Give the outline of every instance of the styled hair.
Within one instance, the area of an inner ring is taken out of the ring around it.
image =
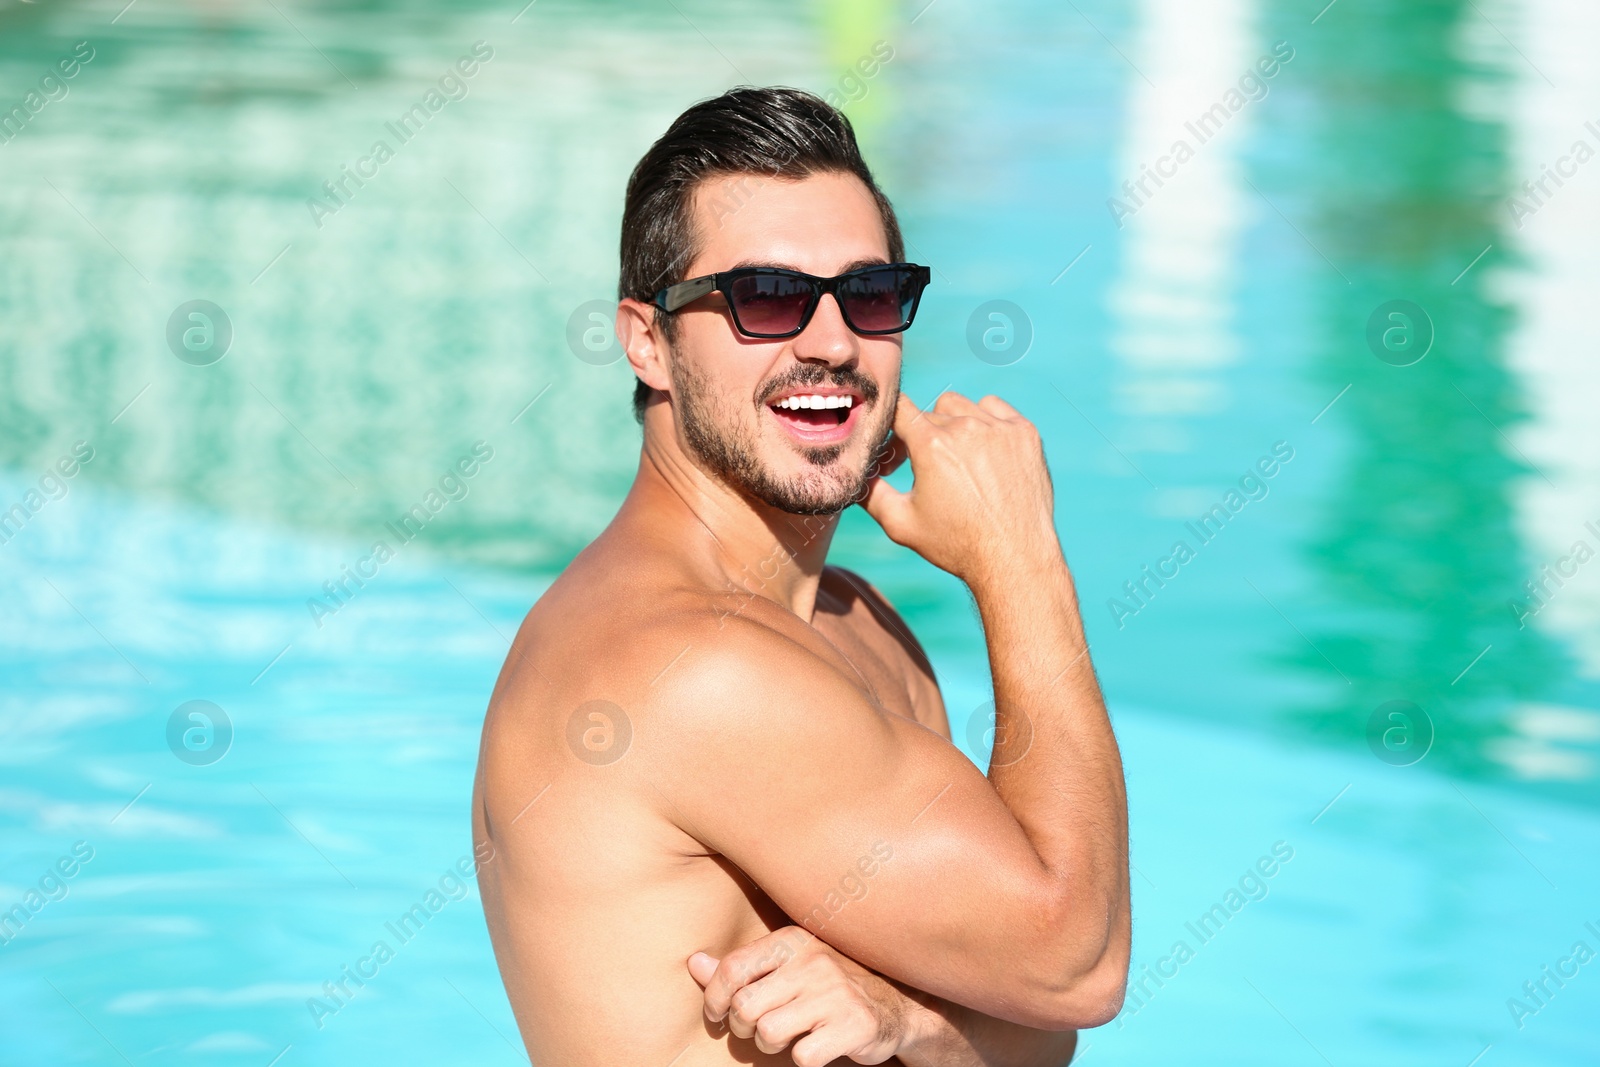
[[[878,187],[860,153],[852,125],[843,113],[812,93],[795,88],[742,86],[687,108],[643,156],[631,174],[626,191],[621,231],[619,297],[651,302],[659,290],[684,279],[686,268],[699,252],[700,236],[694,228],[693,194],[700,182],[713,177],[751,173],[795,181],[825,171],[852,174],[861,180],[873,196],[882,217],[891,262],[904,260],[903,240],[892,205]],[[641,423],[652,389],[642,381],[636,381],[633,403],[635,416]],[[677,340],[675,317],[656,308],[655,317],[670,344]]]

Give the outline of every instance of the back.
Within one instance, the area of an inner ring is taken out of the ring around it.
[[[671,618],[716,612],[713,598],[673,585],[663,566],[616,566],[598,542],[578,558],[531,610],[509,655],[486,718],[473,806],[475,843],[493,846],[493,858],[479,868],[479,883],[501,970],[533,1062],[581,1066],[633,1062],[665,1064],[791,1063],[786,1052],[768,1057],[743,1040],[736,1061],[725,1030],[704,1020],[701,991],[685,962],[694,951],[726,952],[790,921],[738,870],[676,827],[651,783],[649,718],[622,709],[649,687],[648,667],[670,662]]]

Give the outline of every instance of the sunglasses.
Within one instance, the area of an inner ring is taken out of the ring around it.
[[[786,268],[764,267],[740,268],[686,280],[656,292],[653,303],[668,314],[713,291],[723,292],[736,329],[745,336],[767,339],[787,338],[800,334],[809,323],[824,293],[833,293],[847,326],[861,336],[900,333],[911,325],[923,290],[930,280],[930,267],[906,263],[871,265],[826,279]]]

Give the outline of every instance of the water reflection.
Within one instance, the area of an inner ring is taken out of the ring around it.
[[[0,221],[16,254],[0,257],[0,462],[32,481],[82,439],[96,451],[82,479],[369,547],[480,441],[494,460],[427,524],[416,549],[545,574],[564,564],[609,518],[637,462],[626,364],[585,358],[567,340],[573,312],[614,292],[616,222],[628,169],[683,105],[739,81],[800,84],[845,100],[918,252],[941,268],[908,363],[907,385],[1023,396],[1049,443],[1108,688],[1117,700],[1259,726],[1284,724],[1359,747],[1373,708],[1410,699],[1440,722],[1434,762],[1465,773],[1575,779],[1592,789],[1594,683],[1578,673],[1568,642],[1596,664],[1594,595],[1576,584],[1526,629],[1507,606],[1530,576],[1577,537],[1596,483],[1571,353],[1581,351],[1582,295],[1597,267],[1582,249],[1588,199],[1575,189],[1516,232],[1501,197],[1570,132],[1550,117],[1590,76],[1582,53],[1542,65],[1567,89],[1552,96],[1468,3],[1393,11],[1344,0],[1314,24],[1291,3],[1147,1],[1135,9],[1018,7],[1026,32],[976,9],[833,1],[819,9],[670,5],[374,4],[355,10],[138,4],[114,24],[96,8],[14,4],[0,9],[0,86],[25,87],[87,37],[96,55],[1,153]],[[851,514],[839,549],[897,593],[957,687],[982,688],[982,651],[961,590],[905,560],[863,516]],[[1125,631],[1108,623],[1104,605],[1281,438],[1300,450],[1290,473]],[[1281,39],[1294,58],[1119,229],[1104,209]],[[1027,305],[1038,333],[1033,354],[1012,368],[973,361],[961,337],[971,307],[1002,295]],[[1365,346],[1366,319],[1381,302],[1405,298],[1426,309],[1439,335],[1415,366],[1383,364]],[[208,366],[178,358],[167,343],[173,309],[198,298],[220,305],[234,330],[230,350]],[[1529,32],[1559,40],[1567,4],[1539,0]],[[1508,284],[1518,254],[1538,284]],[[328,549],[324,576],[360,558]]]
[[[637,462],[625,363],[594,366],[568,350],[567,318],[582,302],[615,293],[615,232],[625,179],[637,156],[685,104],[745,78],[825,87],[814,27],[798,9],[719,14],[712,34],[737,67],[700,33],[706,13],[650,9],[543,6],[514,20],[519,6],[387,4],[375,18],[303,9],[143,6],[114,24],[83,8],[0,9],[4,85],[25,84],[74,41],[91,36],[98,53],[61,100],[0,151],[10,179],[0,194],[0,217],[26,254],[6,257],[0,301],[0,462],[30,470],[81,436],[100,451],[88,477],[141,493],[203,503],[230,513],[369,539],[435,485],[460,452],[480,438],[496,448],[497,475],[427,537],[433,550],[527,569],[560,567],[609,517]],[[188,366],[166,349],[167,318],[179,304],[199,297],[217,302],[233,320],[233,349],[213,366]]]
[[[1381,703],[1402,698],[1421,706],[1437,725],[1433,763],[1475,775],[1504,772],[1492,758],[1512,708],[1562,691],[1573,670],[1568,654],[1538,628],[1522,627],[1507,603],[1521,588],[1531,553],[1519,535],[1513,506],[1521,485],[1543,477],[1508,438],[1528,415],[1522,384],[1507,366],[1507,339],[1515,314],[1495,282],[1507,262],[1503,189],[1508,185],[1507,130],[1503,117],[1463,107],[1463,98],[1506,93],[1519,74],[1506,68],[1507,55],[1476,55],[1459,45],[1483,27],[1474,5],[1449,3],[1322,22],[1323,46],[1305,50],[1301,108],[1265,135],[1299,146],[1267,169],[1272,190],[1310,202],[1298,215],[1310,241],[1331,266],[1317,262],[1314,375],[1323,396],[1337,401],[1322,418],[1346,430],[1343,459],[1319,510],[1305,556],[1320,582],[1302,622],[1307,641],[1285,641],[1286,659],[1327,683],[1299,718],[1317,733],[1357,739]],[[1422,307],[1437,333],[1425,357],[1403,353],[1405,320],[1382,315],[1376,350],[1368,344],[1368,321],[1380,306],[1400,298]]]

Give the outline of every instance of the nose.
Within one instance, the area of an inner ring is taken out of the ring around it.
[[[855,361],[859,356],[859,338],[845,322],[835,294],[824,293],[807,326],[792,342],[792,350],[796,358],[803,361],[825,363],[831,366],[838,366]]]

